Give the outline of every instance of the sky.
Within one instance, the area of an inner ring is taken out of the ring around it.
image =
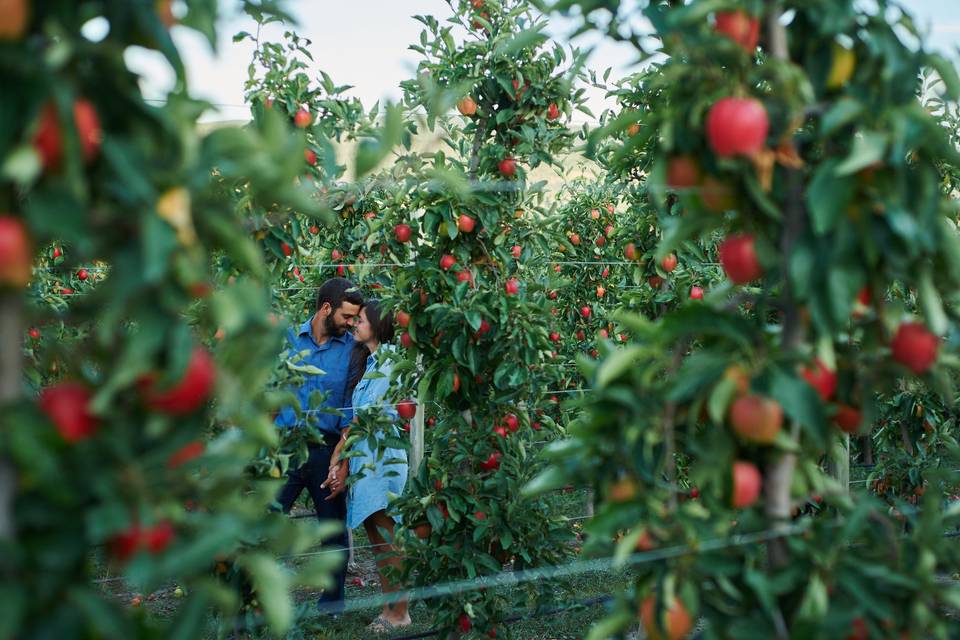
[[[299,20],[295,32],[312,41],[311,51],[316,63],[312,77],[317,77],[315,69],[322,69],[331,75],[335,83],[355,85],[351,91],[368,109],[377,100],[399,100],[399,82],[412,76],[420,55],[406,48],[418,39],[423,26],[410,16],[432,14],[443,20],[450,14],[445,0],[288,0],[287,6]],[[186,28],[174,27],[173,37],[185,61],[191,93],[217,105],[217,111],[205,113],[204,121],[247,119],[249,112],[243,101],[243,87],[253,48],[250,42],[233,43],[232,36],[239,31],[255,31],[256,24],[244,15],[235,13],[221,22],[217,52],[213,52],[204,38]],[[958,60],[957,49],[960,44],[960,8],[958,0],[904,0],[903,4],[912,12],[920,28],[928,32],[930,46]],[[572,44],[585,49],[595,47],[588,66],[600,72],[609,67],[613,69],[611,80],[636,70],[636,55],[629,45],[617,44],[591,34],[579,37]],[[161,99],[172,86],[173,76],[166,62],[155,52],[134,48],[127,52],[127,64],[141,76],[141,85],[148,98]],[[565,42],[574,22],[552,16],[550,30],[552,36]],[[595,114],[610,104],[599,90],[589,90],[588,105]],[[273,26],[260,35],[268,40],[279,41],[286,26]]]

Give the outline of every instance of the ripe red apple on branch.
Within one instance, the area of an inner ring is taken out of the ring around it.
[[[310,126],[313,122],[313,116],[309,110],[303,107],[302,107],[294,114],[294,125],[298,128],[304,129]]]
[[[47,103],[40,116],[40,121],[33,141],[33,145],[40,157],[44,170],[51,171],[57,169],[61,162],[64,149],[63,134],[58,112],[53,103]],[[97,156],[102,143],[103,133],[97,112],[91,102],[84,98],[77,98],[74,102],[72,111],[77,134],[80,142],[81,153],[85,163],[92,162]]]
[[[139,383],[140,391],[146,405],[154,411],[174,416],[179,416],[191,413],[199,408],[207,401],[214,387],[216,376],[216,367],[212,357],[204,348],[198,346],[193,349],[190,359],[181,379],[169,388],[158,388],[157,375],[150,374],[141,379]]]
[[[742,47],[747,53],[752,53],[756,48],[759,40],[760,26],[760,21],[743,10],[717,12],[715,27],[717,32],[728,37]]]
[[[746,508],[752,505],[759,499],[762,485],[762,477],[760,471],[753,463],[744,461],[737,461],[733,463],[732,474],[733,479],[732,506],[738,509]]]
[[[469,215],[465,214],[461,214],[458,218],[457,225],[459,231],[465,233],[469,233],[473,231],[475,227],[475,219]]]
[[[655,595],[647,596],[642,602],[639,611],[641,621],[647,636],[651,640],[682,640],[692,631],[694,622],[690,614],[679,598],[675,598],[658,613],[658,605]]]
[[[763,275],[763,269],[756,254],[754,238],[749,234],[729,235],[719,247],[719,254],[721,266],[729,279],[735,284],[739,285],[749,283]]]
[[[701,184],[701,172],[699,164],[696,159],[688,155],[677,155],[669,158],[667,164],[666,181],[669,188],[676,190],[688,189],[696,187]]]
[[[824,402],[831,400],[836,390],[837,384],[837,377],[835,372],[831,370],[818,358],[814,362],[813,368],[804,366],[801,370],[801,376],[813,387]]]
[[[671,273],[677,267],[678,261],[676,255],[671,253],[666,256],[661,260],[660,265],[666,273]]]
[[[409,241],[411,236],[412,231],[410,226],[404,223],[400,223],[402,224],[397,224],[394,228],[394,235],[396,240],[401,243],[405,243]]]
[[[769,128],[768,116],[763,103],[756,99],[729,97],[717,101],[708,112],[706,123],[706,133],[710,147],[718,157],[752,156],[764,148]]]
[[[31,280],[33,258],[31,244],[26,227],[20,219],[7,215],[0,215],[0,288],[24,288]]]
[[[734,432],[743,440],[760,444],[769,444],[773,442],[782,429],[782,409],[779,403],[772,399],[762,397],[757,395],[747,394],[739,397],[732,403],[729,415],[729,421]]]
[[[401,419],[408,420],[412,419],[416,416],[417,405],[413,400],[403,400],[397,404],[396,410]]]
[[[893,358],[918,375],[926,374],[936,361],[940,344],[940,339],[919,322],[907,322],[900,325],[891,343],[891,349]]]
[[[74,443],[92,436],[97,430],[99,426],[99,421],[90,411],[89,405],[92,398],[92,394],[89,389],[80,383],[72,382],[62,382],[46,388],[39,395],[38,404],[39,408],[50,420],[64,439],[68,442]]]
[[[477,105],[471,96],[467,96],[458,101],[457,106],[458,111],[463,115],[469,117],[475,115],[477,111]]]

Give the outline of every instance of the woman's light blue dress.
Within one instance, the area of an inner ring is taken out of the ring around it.
[[[347,526],[352,529],[360,526],[364,520],[377,511],[386,509],[389,499],[388,494],[400,495],[404,489],[408,472],[406,450],[389,448],[381,450],[379,456],[369,448],[367,440],[363,439],[352,446],[351,451],[361,454],[349,459],[349,473],[355,480],[349,490],[347,504]],[[391,401],[385,396],[389,388],[392,364],[387,346],[381,346],[376,353],[368,357],[364,376],[357,385],[352,396],[354,415]],[[394,420],[393,428],[397,430],[398,414],[393,406],[378,407]],[[367,376],[377,371],[383,376],[371,378]],[[377,355],[382,362],[377,362]]]

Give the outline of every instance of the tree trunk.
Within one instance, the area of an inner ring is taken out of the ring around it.
[[[782,272],[784,276],[784,320],[782,338],[782,348],[788,352],[796,350],[802,343],[804,336],[803,325],[798,306],[795,302],[789,276],[789,262],[795,245],[804,225],[806,213],[803,204],[803,188],[802,175],[796,170],[788,170],[785,183],[786,191],[784,214],[784,226],[780,244]],[[765,513],[773,530],[786,529],[790,523],[792,507],[790,492],[791,482],[796,466],[796,454],[784,453],[767,464],[764,482]],[[789,61],[786,30],[780,21],[780,11],[775,0],[767,0],[767,33],[771,56],[780,61]],[[768,542],[768,563],[771,568],[781,568],[789,563],[788,548],[785,539],[777,538]],[[799,424],[793,423],[789,426],[791,439],[797,443],[800,435]],[[778,629],[778,636],[786,638],[787,629]]]

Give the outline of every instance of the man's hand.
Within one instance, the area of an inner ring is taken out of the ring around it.
[[[330,466],[327,479],[321,484],[321,488],[328,488],[330,494],[324,501],[328,501],[334,498],[344,491],[346,487],[346,480],[348,473],[347,461],[333,464]]]

